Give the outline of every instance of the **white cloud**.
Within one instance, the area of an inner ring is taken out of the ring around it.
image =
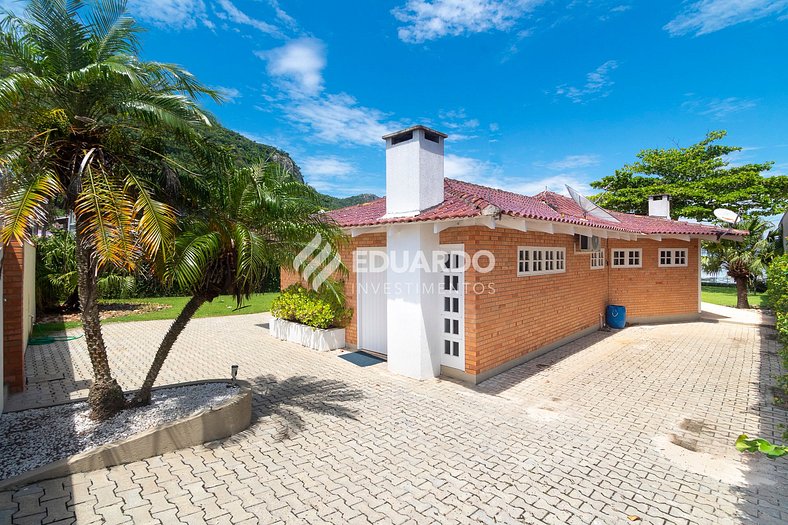
[[[599,165],[599,156],[591,154],[581,154],[579,155],[570,155],[558,160],[544,164],[548,168],[552,170],[568,170]]]
[[[714,32],[739,23],[752,21],[773,15],[784,13],[788,8],[788,0],[699,0],[690,4],[675,18],[665,25],[664,29],[674,36],[678,36],[693,33],[697,36]]]
[[[425,118],[421,120],[441,131],[446,132],[450,137],[452,142],[455,142],[477,138],[480,125],[479,119],[469,117],[464,108],[450,110],[440,110],[438,114],[438,119],[434,125],[429,123],[431,119]]]
[[[618,62],[614,60],[608,60],[593,71],[587,74],[585,84],[579,87],[563,85],[557,87],[555,93],[560,96],[564,96],[575,103],[582,103],[594,98],[600,98],[608,96],[614,83],[610,78],[610,73],[618,67]]]
[[[614,7],[610,9],[605,13],[597,17],[599,20],[604,22],[616,16],[631,10],[633,6],[625,4],[621,4]]]
[[[756,101],[749,99],[744,99],[736,97],[728,97],[721,99],[717,98],[711,99],[698,99],[688,100],[682,103],[682,108],[686,110],[702,116],[706,116],[718,120],[723,120],[732,114],[747,110],[756,107]]]
[[[200,23],[209,27],[213,25],[208,18],[203,0],[130,0],[128,4],[129,11],[138,18],[149,22],[159,27],[174,29],[193,29]]]
[[[227,19],[237,24],[248,25],[261,31],[262,32],[275,37],[282,37],[282,34],[278,27],[258,19],[252,18],[238,8],[229,0],[216,0],[223,10],[223,12],[217,12],[218,18]]]
[[[309,157],[301,161],[302,172],[307,182],[319,191],[328,192],[333,195],[346,195],[375,192],[370,187],[359,185],[356,166],[345,160],[335,156],[325,156],[323,157]]]
[[[219,92],[226,102],[231,104],[236,102],[238,98],[241,98],[242,94],[238,89],[230,87],[216,86],[212,88]]]
[[[303,172],[308,175],[319,176],[343,176],[351,174],[355,171],[355,166],[347,161],[334,156],[328,156],[326,157],[311,157],[304,159],[301,163]]]
[[[563,173],[537,178],[518,177],[505,175],[502,167],[495,163],[448,153],[445,158],[445,176],[457,179],[526,195],[535,195],[547,189],[560,193],[566,193],[565,185],[569,185],[581,192],[587,192],[591,189],[586,181],[587,177],[579,173]]]
[[[529,29],[518,31],[513,41],[510,45],[508,49],[505,50],[500,59],[500,63],[505,63],[512,59],[515,55],[519,53],[520,49],[520,44],[524,39],[533,35],[533,30]]]
[[[505,189],[528,195],[535,195],[543,191],[547,190],[566,195],[567,194],[566,185],[568,185],[582,193],[587,195],[591,189],[586,181],[586,177],[581,174],[568,173],[533,179],[513,179]]]
[[[545,0],[407,0],[406,4],[394,9],[392,13],[397,20],[406,24],[398,29],[398,36],[403,42],[418,43],[443,37],[485,32],[491,30],[507,31],[520,19]]]
[[[615,13],[620,13],[628,11],[632,9],[631,5],[622,4],[614,7],[609,11]]]
[[[311,131],[314,139],[324,142],[349,145],[382,145],[381,137],[397,127],[393,124],[384,124],[388,116],[379,110],[362,106],[351,96],[343,93],[293,101],[283,108],[290,118],[307,131]]]
[[[289,42],[283,46],[272,50],[255,53],[268,63],[267,69],[269,74],[285,82],[284,88],[292,95],[316,95],[323,90],[323,83],[322,70],[326,67],[325,46],[322,41],[312,38],[301,38]]]
[[[184,29],[193,29],[201,24],[212,30],[216,25],[207,12],[207,6],[211,6],[213,14],[218,19],[237,24],[251,26],[273,37],[282,38],[282,31],[276,25],[251,17],[241,10],[230,0],[129,0],[128,6],[131,13],[138,18],[151,23],[159,27],[179,30]],[[270,5],[277,20],[287,28],[294,30],[298,27],[296,21],[281,9],[277,0],[269,0]],[[0,0],[0,6],[11,2],[11,0]]]
[[[282,9],[278,1],[279,0],[269,0],[269,3],[274,10],[277,19],[281,22],[286,26],[292,30],[298,29],[298,25],[295,19]]]
[[[289,42],[282,47],[256,53],[259,57],[268,62],[267,70],[274,80],[274,84],[280,91],[280,98],[272,98],[271,102],[284,111],[290,121],[309,134],[311,139],[329,143],[351,145],[380,145],[381,136],[395,128],[395,124],[384,124],[388,116],[381,111],[360,105],[354,97],[345,93],[333,94],[325,92],[322,73],[326,65],[325,46],[322,41],[312,38],[301,38]]]
[[[496,176],[501,174],[502,170],[500,166],[492,162],[479,160],[474,158],[461,156],[454,154],[446,154],[444,160],[444,173],[447,178],[455,178],[470,182],[493,180]]]

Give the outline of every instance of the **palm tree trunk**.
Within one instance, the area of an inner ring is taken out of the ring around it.
[[[78,290],[81,307],[81,318],[87,347],[93,370],[93,382],[89,390],[88,401],[93,419],[104,420],[114,415],[124,407],[125,401],[122,389],[112,376],[101,328],[99,311],[97,299],[97,266],[90,247],[81,239],[81,235],[77,232],[77,241],[76,254],[78,278]]]
[[[151,391],[157,377],[160,372],[167,357],[177,339],[188,323],[197,311],[209,298],[201,294],[192,296],[172,324],[162,341],[159,347],[142,386],[128,405],[133,406],[149,405],[151,398]]]
[[[750,307],[748,300],[748,279],[743,277],[736,277],[735,280],[737,292],[737,304],[736,308],[743,309],[749,309]]]

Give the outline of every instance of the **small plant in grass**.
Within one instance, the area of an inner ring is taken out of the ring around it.
[[[338,286],[323,286],[319,291],[309,290],[297,283],[285,289],[274,301],[271,310],[272,314],[278,318],[306,325],[315,328],[325,329],[345,326],[353,312],[345,306],[345,300],[341,293],[337,293]]]

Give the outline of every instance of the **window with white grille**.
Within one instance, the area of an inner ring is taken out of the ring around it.
[[[679,249],[673,248],[667,249],[659,249],[659,267],[687,267],[687,256],[688,250],[684,248]]]
[[[566,266],[565,248],[520,247],[518,249],[518,276],[539,275],[561,273],[565,272]]]
[[[605,251],[601,250],[591,252],[590,259],[590,269],[601,269],[605,267]]]
[[[611,259],[613,268],[638,268],[642,267],[642,249],[615,249],[611,250],[612,254]]]

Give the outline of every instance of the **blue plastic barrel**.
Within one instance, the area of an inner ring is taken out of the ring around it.
[[[606,309],[606,321],[609,327],[616,329],[621,329],[625,327],[626,319],[626,309],[624,306],[616,305],[608,305]]]

